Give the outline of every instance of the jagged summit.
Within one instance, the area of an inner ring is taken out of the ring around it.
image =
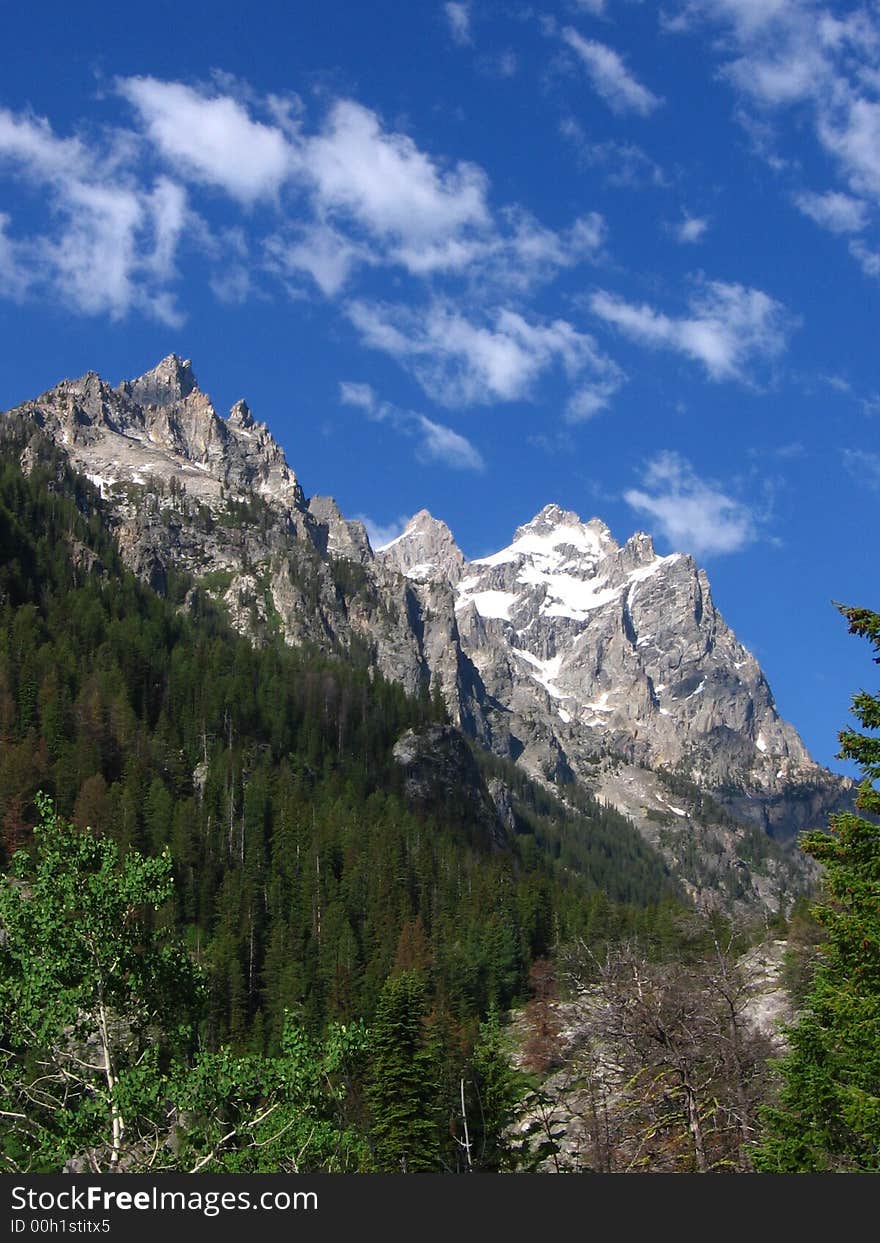
[[[549,503],[542,508],[529,522],[519,527],[514,534],[514,542],[527,533],[559,536],[560,540],[565,537],[567,530],[579,533],[584,530],[604,542],[613,540],[610,530],[604,522],[596,516],[585,523],[577,513],[564,509],[556,503]]]
[[[595,559],[617,550],[618,546],[606,524],[595,517],[585,524],[576,513],[564,510],[556,504],[548,504],[531,521],[516,529],[512,543],[491,556],[475,559],[474,565],[497,566],[525,558],[539,560],[546,570],[574,560]]]
[[[254,419],[248,404],[244,399],[240,399],[231,407],[227,420],[228,423],[236,425],[243,429],[249,430],[257,426]]]
[[[442,579],[453,585],[460,579],[465,563],[465,558],[446,523],[433,517],[427,509],[422,509],[411,518],[401,534],[376,550],[377,555],[384,563],[392,566],[414,581]]]
[[[445,570],[437,546],[458,549],[448,528],[424,510],[414,516],[403,533],[377,554],[415,581],[442,576],[455,587],[457,620],[462,645],[477,668],[489,694],[511,711],[510,725],[524,740],[523,763],[540,773],[578,772],[597,746],[607,747],[637,763],[673,767],[685,763],[700,780],[716,787],[746,775],[753,788],[773,793],[798,776],[817,771],[795,730],[780,718],[767,683],[754,657],[740,644],[715,607],[706,575],[687,554],[658,555],[649,534],[637,531],[621,547],[601,518],[583,521],[578,514],[551,503],[518,529],[508,547],[470,562],[455,561],[454,574]]]
[[[408,521],[402,532],[397,536],[376,547],[375,552],[383,552],[405,540],[411,540],[426,532],[442,531],[448,533],[451,539],[451,532],[446,523],[433,517],[429,510],[423,508],[415,513]]]
[[[282,450],[264,424],[255,421],[246,402],[236,402],[227,420],[219,417],[208,395],[199,388],[190,360],[172,353],[137,379],[123,381],[114,389],[93,371],[74,381],[64,380],[37,399],[12,412],[32,419],[69,452],[70,460],[108,497],[114,489],[123,489],[133,510],[139,509],[138,492],[177,492],[214,509],[254,493],[287,512],[305,510],[305,498]]]
[[[122,381],[117,390],[139,405],[165,407],[183,400],[199,387],[189,359],[184,360],[172,353],[163,359],[154,367],[136,379]]]

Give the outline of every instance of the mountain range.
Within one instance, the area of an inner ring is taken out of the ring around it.
[[[476,746],[513,760],[561,796],[578,785],[631,818],[696,900],[740,902],[772,909],[804,865],[783,845],[848,801],[852,784],[815,764],[793,726],[781,719],[759,662],[737,640],[714,604],[707,575],[688,554],[657,555],[649,536],[638,531],[621,546],[598,517],[586,521],[552,503],[517,530],[507,548],[468,562],[446,524],[423,509],[394,541],[374,550],[362,522],[347,520],[331,497],[307,496],[277,441],[241,400],[222,418],[198,385],[190,361],[171,355],[141,377],[112,386],[93,372],[61,383],[4,415],[4,429],[15,429],[26,472],[47,438],[95,488],[95,498],[128,566],[148,585],[165,594],[175,576],[186,575],[185,609],[203,592],[223,604],[234,627],[259,645],[275,640],[332,653],[356,653],[410,694],[442,697],[451,720]]]

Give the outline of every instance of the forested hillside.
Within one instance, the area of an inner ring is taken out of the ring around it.
[[[0,888],[0,1114],[0,1162],[9,1170],[382,1171],[581,1169],[750,1170],[772,1150],[758,1148],[762,1104],[775,1098],[766,1041],[748,1017],[755,989],[721,918],[690,915],[663,863],[625,818],[574,787],[555,794],[506,760],[475,750],[448,723],[439,696],[408,697],[351,652],[324,653],[241,637],[195,579],[172,576],[160,597],[126,570],[104,523],[100,496],[44,445],[26,477],[12,456],[0,462],[0,824],[5,881]],[[527,1034],[517,1069],[502,1023],[515,1007]]]
[[[211,981],[204,1040],[260,1049],[277,1047],[287,1008],[316,1032],[327,1019],[372,1015],[382,985],[397,964],[425,970],[434,1004],[467,1028],[488,1010],[522,996],[530,963],[575,934],[598,940],[627,928],[663,937],[675,899],[663,866],[621,816],[588,803],[575,814],[516,774],[507,826],[490,833],[463,791],[439,793],[428,805],[408,801],[391,747],[404,730],[419,730],[444,714],[437,700],[414,700],[358,663],[274,644],[257,648],[232,632],[215,606],[182,576],[161,599],[127,573],[102,526],[100,500],[88,484],[68,473],[47,448],[47,461],[27,478],[7,459],[0,475],[0,809],[4,855],[28,843],[38,790],[51,795],[60,815],[149,855],[170,845],[176,890],[160,917],[180,930]]]

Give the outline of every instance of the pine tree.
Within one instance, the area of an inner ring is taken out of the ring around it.
[[[825,900],[816,912],[827,934],[820,963],[800,1018],[789,1031],[790,1051],[780,1064],[783,1085],[778,1105],[766,1114],[767,1133],[755,1157],[756,1168],[767,1173],[880,1171],[880,826],[854,812],[831,817],[830,834],[810,833],[803,838],[803,849],[825,866]],[[875,816],[880,812],[880,794],[874,785],[880,777],[880,737],[845,729],[840,735],[841,757],[854,760],[864,773],[855,808]],[[852,634],[866,637],[880,653],[880,614],[857,608],[842,608]],[[862,691],[853,698],[853,712],[862,726],[871,731],[880,729],[880,698]]]
[[[476,1169],[487,1172],[511,1172],[516,1170],[520,1158],[525,1155],[523,1138],[516,1135],[515,1124],[526,1089],[526,1076],[515,1070],[510,1060],[498,1014],[493,1010],[481,1025],[471,1058],[471,1082],[475,1103],[473,1125],[473,1164]]]
[[[372,1135],[378,1169],[388,1172],[438,1172],[440,1165],[440,1139],[438,1119],[439,1076],[436,1055],[426,1029],[426,989],[421,973],[407,971],[387,979],[380,995],[371,1032],[369,1072],[367,1094],[372,1116]]]

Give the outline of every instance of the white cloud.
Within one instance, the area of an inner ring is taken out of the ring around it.
[[[360,382],[342,381],[339,386],[340,401],[344,404],[359,408],[371,415],[376,409],[378,404],[373,389],[369,384]]]
[[[466,229],[486,230],[491,221],[486,199],[488,184],[484,171],[466,161],[445,169],[417,147],[409,136],[385,130],[375,112],[348,98],[335,101],[318,133],[306,137],[298,124],[267,124],[253,119],[243,104],[228,94],[207,95],[180,83],[130,77],[119,82],[119,92],[135,106],[152,144],[184,177],[216,186],[244,204],[278,196],[284,185],[310,193],[317,223],[326,227],[330,214],[356,224],[378,239],[410,246],[447,240]]]
[[[674,452],[663,451],[650,461],[642,476],[642,487],[626,491],[623,498],[636,512],[652,519],[652,527],[674,550],[689,552],[699,558],[739,551],[756,538],[756,520],[748,507],[728,495],[715,483],[701,480],[686,459]]]
[[[0,109],[0,155],[7,160],[17,162],[26,174],[39,183],[52,182],[64,177],[78,178],[94,167],[94,159],[79,139],[61,139],[54,134],[48,121],[44,118],[15,115],[6,109]]]
[[[453,40],[460,45],[466,45],[472,43],[470,4],[461,0],[452,0],[444,5],[444,14]]]
[[[7,233],[9,217],[0,212],[0,278],[4,295],[14,301],[21,301],[25,297],[30,279],[26,264],[22,262],[19,245]]]
[[[795,195],[795,204],[804,214],[822,227],[834,233],[859,233],[867,226],[867,206],[863,201],[841,192],[829,191],[824,193],[804,192]]]
[[[233,261],[214,273],[209,279],[209,286],[219,302],[228,306],[239,306],[245,303],[253,293],[253,285],[249,270],[241,263]]]
[[[690,29],[700,20],[720,24],[724,36],[715,44],[725,57],[724,72],[745,103],[739,114],[749,133],[758,138],[756,148],[779,172],[793,167],[776,155],[773,131],[790,118],[802,134],[811,130],[821,150],[832,157],[842,186],[821,192],[805,191],[794,196],[795,205],[823,227],[842,235],[862,232],[867,226],[870,207],[880,204],[880,76],[880,12],[875,4],[851,6],[848,12],[819,0],[683,0],[673,28]],[[873,253],[861,243],[850,243],[851,254],[870,273]]]
[[[219,94],[209,97],[181,83],[161,81],[151,77],[133,77],[118,80],[118,90],[136,109],[151,141],[182,177],[218,187],[245,204],[276,195],[297,164],[296,152],[280,128],[252,120],[243,105],[229,96]]]
[[[170,280],[174,273],[177,248],[187,223],[188,209],[186,192],[181,186],[165,177],[160,177],[146,200],[147,211],[152,223],[154,247],[146,262],[161,280]]]
[[[608,376],[614,365],[599,352],[592,337],[576,331],[568,321],[557,320],[547,324],[531,323],[517,312],[504,308],[495,310],[485,323],[474,323],[448,304],[436,302],[423,311],[400,306],[354,301],[349,303],[346,312],[367,346],[387,352],[412,371],[426,392],[442,405],[456,406],[528,399],[539,376],[559,364],[571,379],[589,367],[599,378]]]
[[[700,242],[708,229],[709,225],[708,219],[704,217],[695,217],[685,213],[683,217],[672,229],[673,235],[677,241],[683,244],[694,244]]]
[[[586,39],[571,27],[564,27],[560,36],[576,54],[584,66],[592,87],[610,108],[617,113],[636,113],[645,117],[662,104],[663,100],[640,83],[629,71],[618,53],[603,43]]]
[[[690,301],[690,314],[675,318],[658,311],[646,304],[635,305],[605,291],[595,292],[590,301],[591,311],[635,340],[649,347],[670,349],[701,363],[712,380],[748,379],[748,365],[756,360],[771,358],[782,352],[793,321],[782,305],[760,290],[722,282],[708,282],[700,286]]]
[[[819,50],[815,46],[796,41],[763,54],[743,56],[732,62],[727,69],[728,77],[743,92],[765,106],[789,105],[811,97],[817,78],[825,78],[825,64]]]
[[[566,405],[565,420],[571,424],[585,422],[591,419],[608,407],[613,397],[625,381],[625,377],[622,371],[609,361],[608,367],[609,373],[604,379],[597,379],[579,386],[572,394]]]
[[[375,262],[375,258],[366,246],[356,243],[338,230],[325,223],[304,226],[293,238],[275,234],[266,241],[266,248],[271,266],[282,275],[295,276],[304,273],[311,276],[325,297],[333,297],[344,287],[356,266]]]
[[[606,5],[604,0],[573,0],[576,9],[594,16],[600,16],[604,14]]]
[[[519,59],[516,53],[512,48],[508,47],[494,52],[484,54],[478,61],[478,68],[488,76],[504,79],[514,78],[519,69]]]
[[[849,249],[852,256],[860,265],[865,274],[871,277],[880,277],[880,251],[873,250],[857,239],[850,241]]]
[[[465,237],[453,237],[427,243],[420,241],[395,247],[388,257],[399,262],[415,275],[426,276],[439,272],[464,274],[481,288],[528,290],[538,283],[552,279],[559,271],[600,257],[607,235],[607,226],[600,213],[592,212],[578,218],[566,229],[557,232],[544,226],[521,207],[508,207],[499,212],[500,219],[491,232]]]
[[[579,217],[567,228],[557,231],[543,225],[521,207],[509,207],[501,210],[495,230],[481,237],[455,238],[430,246],[397,249],[395,255],[413,274],[426,275],[436,272],[461,273],[484,293],[489,289],[527,291],[537,284],[552,280],[560,271],[601,259],[608,232],[606,222],[600,213],[591,212]]]
[[[20,297],[25,290],[50,292],[78,311],[89,315],[106,313],[118,320],[135,306],[174,326],[182,322],[167,286],[174,277],[176,252],[189,213],[183,188],[163,176],[149,190],[138,184],[120,162],[130,155],[129,144],[122,140],[117,148],[90,149],[79,139],[57,138],[46,119],[18,116],[0,109],[0,161],[14,165],[51,210],[47,231],[11,242],[5,237],[4,264],[17,278],[9,292]]]
[[[854,479],[873,491],[880,491],[880,454],[856,449],[844,449],[841,454],[844,466]]]
[[[573,146],[579,162],[583,167],[599,167],[607,184],[620,188],[639,189],[666,186],[667,179],[663,169],[637,144],[611,141],[593,142],[581,124],[575,117],[565,116],[560,123],[559,129],[562,136]]]
[[[485,462],[477,449],[460,433],[417,412],[402,409],[379,399],[370,385],[362,382],[341,381],[339,387],[339,397],[343,404],[361,410],[371,421],[389,424],[401,433],[418,440],[416,455],[423,462],[438,462],[451,468],[481,472],[485,469]]]
[[[476,448],[464,437],[452,429],[429,419],[423,415],[418,415],[417,424],[421,434],[419,456],[424,460],[438,461],[455,469],[481,471],[485,470],[485,463]]]
[[[133,300],[133,271],[136,266],[135,237],[142,223],[144,209],[135,193],[78,181],[69,187],[70,224],[58,240],[46,244],[46,254],[51,257],[59,283],[73,301],[87,313],[99,313],[107,309],[115,319],[124,315]]]
[[[851,93],[843,106],[827,108],[819,116],[818,135],[823,147],[837,159],[849,181],[851,188],[880,200],[880,102],[856,96]]]
[[[321,133],[308,142],[305,153],[306,168],[324,210],[345,212],[375,236],[402,240],[410,244],[452,237],[462,229],[487,227],[490,221],[486,198],[488,183],[484,172],[473,164],[461,163],[444,171],[405,134],[383,132],[376,113],[349,99],[335,104]]]
[[[134,127],[106,132],[96,141],[56,136],[47,120],[0,110],[0,162],[13,166],[27,190],[41,194],[49,222],[44,236],[19,236],[11,212],[3,233],[0,254],[7,298],[52,291],[77,311],[120,318],[135,308],[174,325],[181,321],[171,293],[183,240],[211,264],[207,282],[219,301],[235,304],[258,295],[267,271],[279,279],[292,298],[303,298],[313,285],[327,298],[337,298],[365,268],[400,267],[421,280],[443,275],[465,280],[464,296],[482,305],[528,291],[576,264],[601,259],[608,229],[601,215],[587,210],[567,228],[549,229],[517,204],[490,210],[487,174],[473,163],[444,160],[420,148],[410,136],[388,129],[375,112],[350,99],[336,99],[311,131],[294,103],[271,97],[263,99],[218,76],[210,89],[145,76],[117,79],[116,91],[133,108]],[[238,221],[216,230],[190,206],[183,181],[194,198],[206,189],[222,192],[243,210]],[[535,358],[535,343],[506,345],[507,333],[483,351]],[[157,157],[167,171],[154,178],[149,161]]]

